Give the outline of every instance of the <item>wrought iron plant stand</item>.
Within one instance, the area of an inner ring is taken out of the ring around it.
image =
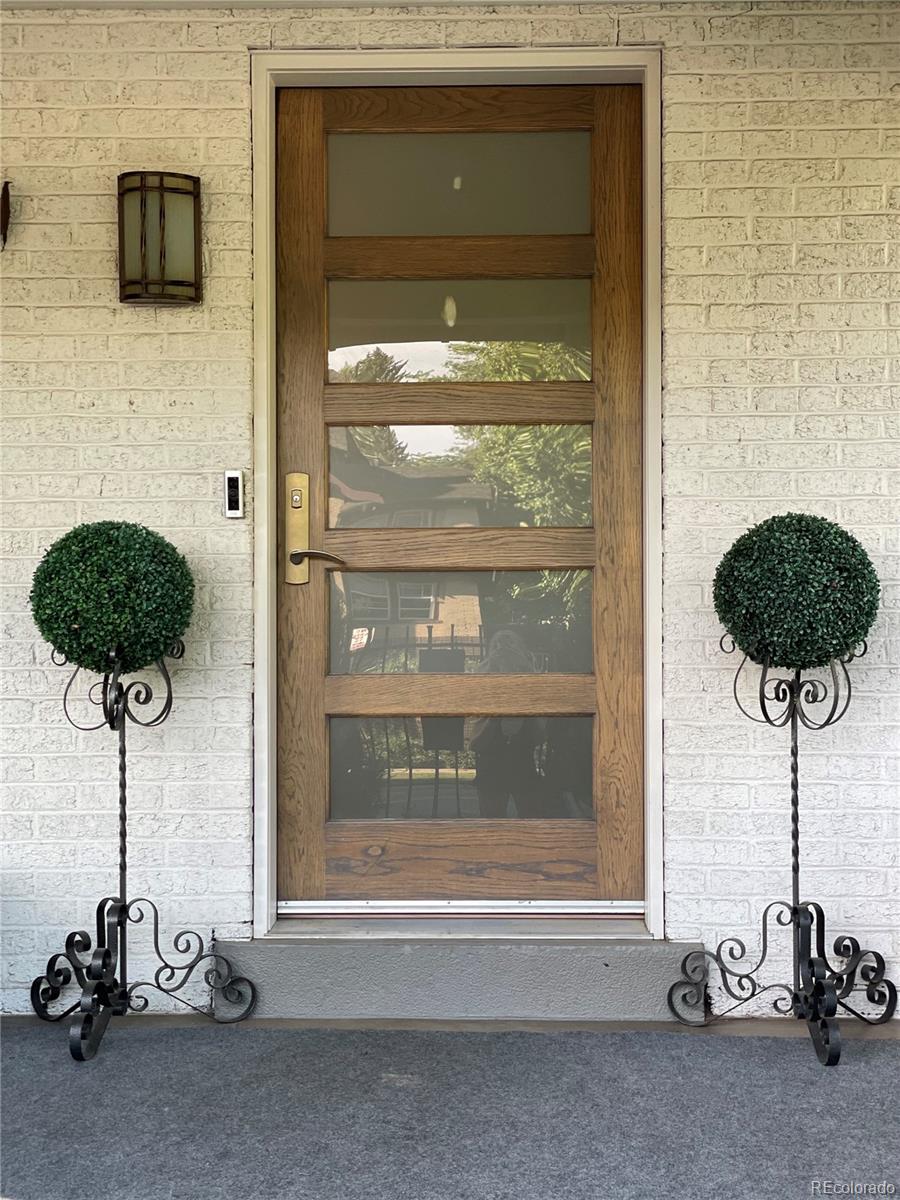
[[[175,935],[171,959],[160,947],[159,911],[148,897],[127,898],[127,818],[126,729],[129,721],[147,728],[162,725],[171,711],[173,699],[171,679],[163,657],[156,662],[166,693],[155,715],[140,715],[153,704],[153,689],[143,681],[122,682],[120,661],[112,654],[108,672],[88,690],[88,700],[102,710],[102,720],[95,724],[80,724],[69,711],[70,695],[81,668],[75,669],[64,691],[63,706],[68,721],[78,730],[95,730],[106,726],[118,734],[118,802],[119,872],[118,895],[101,898],[96,908],[96,939],[93,946],[88,931],[78,929],[67,934],[64,951],[51,955],[44,973],[32,982],[31,1003],[40,1019],[56,1022],[76,1013],[70,1028],[69,1046],[72,1057],[81,1062],[94,1058],[111,1018],[145,1010],[150,1002],[145,990],[154,990],[219,1023],[233,1023],[248,1017],[256,1004],[256,987],[248,979],[235,975],[228,960],[213,949],[207,949],[199,932],[184,929]],[[159,965],[151,980],[128,982],[127,949],[128,925],[141,923],[152,914],[153,946]],[[199,967],[216,1000],[207,1007],[198,1007],[179,994]],[[74,981],[81,990],[80,998],[60,1012],[51,1011],[64,989]],[[168,658],[181,659],[185,649],[180,639],[169,649]],[[66,659],[54,651],[53,662],[65,666]]]
[[[734,698],[742,712],[757,723],[790,728],[792,901],[775,900],[763,911],[760,956],[753,966],[748,966],[746,945],[736,937],[725,938],[714,951],[698,950],[687,953],[682,963],[682,977],[668,990],[669,1011],[684,1024],[703,1025],[726,1016],[750,1001],[774,991],[774,1011],[805,1021],[819,1060],[829,1066],[837,1064],[841,1051],[838,1010],[875,1026],[891,1019],[897,1006],[897,987],[885,977],[885,960],[879,952],[862,949],[856,938],[840,935],[833,944],[834,962],[827,958],[825,912],[819,903],[800,899],[800,865],[798,740],[799,726],[818,731],[838,722],[846,712],[852,696],[848,665],[867,651],[864,642],[858,651],[830,663],[830,681],[804,677],[799,668],[786,675],[773,675],[770,664],[761,664],[757,695],[759,716],[748,710],[739,697],[739,687],[748,656],[744,657],[736,673],[733,688]],[[773,917],[777,926],[791,928],[793,983],[762,983],[759,977],[769,951],[769,925]],[[711,972],[718,972],[718,983],[735,1003],[713,1016],[706,993]],[[861,1012],[850,1003],[859,978],[874,1014]],[[724,651],[731,654],[737,648],[727,633],[720,643]]]

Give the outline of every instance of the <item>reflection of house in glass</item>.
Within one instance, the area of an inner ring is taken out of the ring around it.
[[[343,573],[332,577],[332,673],[359,672],[460,672],[475,670],[486,654],[485,633],[475,573],[451,573],[413,574],[401,573]]]
[[[483,571],[395,572],[336,572],[331,575],[330,670],[332,674],[363,673],[586,673],[591,671],[590,579],[577,580],[569,593],[564,590],[572,572]]]
[[[585,572],[448,572],[410,573],[400,570],[383,573],[340,572],[332,576],[331,673],[384,672],[455,672],[484,670],[507,673],[559,671],[590,672],[590,575]],[[331,527],[418,527],[441,528],[525,523],[523,510],[499,504],[491,486],[475,480],[459,460],[457,431],[452,425],[418,432],[417,453],[413,457],[398,436],[403,427],[332,428],[331,441],[329,523]],[[495,640],[502,631],[519,635]]]
[[[440,461],[437,455],[406,458],[403,447],[392,445],[394,431],[389,427],[335,427],[330,430],[330,484],[329,523],[332,528],[359,527],[474,527],[507,523],[507,514],[498,511],[494,491],[489,485],[473,480],[464,465]],[[364,450],[360,442],[370,442]]]
[[[410,571],[331,572],[330,673],[583,673],[592,671],[591,576],[588,571]],[[472,717],[331,718],[331,818],[559,818],[591,815],[591,717]],[[442,427],[422,436],[414,458],[393,427],[332,428],[329,519],[331,528],[441,528],[528,523],[528,513],[499,504],[492,488],[474,479],[454,454],[455,428]]]
[[[445,673],[544,674],[548,672],[579,674],[590,672],[590,580],[570,582],[574,571],[335,571],[331,576],[330,674]],[[566,584],[576,592],[568,612],[561,605],[572,596],[564,591]]]

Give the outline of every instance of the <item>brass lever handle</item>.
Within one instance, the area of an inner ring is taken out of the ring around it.
[[[326,560],[339,566],[346,566],[346,561],[336,555],[325,551],[312,549],[307,549],[303,550],[295,550],[290,552],[289,557],[290,562],[295,566],[301,565],[304,559],[313,558]]]
[[[284,482],[284,524],[282,545],[285,553],[284,572],[284,582],[293,585],[303,585],[309,582],[309,560],[315,558],[324,560],[339,567],[346,565],[343,559],[326,551],[309,548],[310,536],[310,476],[299,471],[286,474]]]

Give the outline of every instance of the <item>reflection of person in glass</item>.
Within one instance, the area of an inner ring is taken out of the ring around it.
[[[512,797],[518,818],[540,817],[542,807],[542,782],[535,765],[535,748],[546,736],[542,718],[515,716],[491,716],[476,720],[469,746],[476,758],[476,785],[481,816],[485,818],[504,818],[507,814],[508,801]],[[521,636],[513,630],[500,630],[491,639],[487,656],[476,670],[481,673],[534,673],[534,661]]]

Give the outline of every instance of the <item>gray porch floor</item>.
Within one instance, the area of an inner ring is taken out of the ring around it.
[[[109,1200],[584,1200],[657,1200],[661,1197],[789,1200],[811,1195],[811,1180],[900,1183],[900,1042],[884,1038],[847,1040],[839,1067],[823,1070],[805,1037],[679,1035],[668,1031],[493,1032],[176,1025],[131,1018],[110,1029],[95,1061],[78,1065],[68,1057],[65,1028],[21,1020],[6,1023],[3,1033],[3,1197],[7,1200],[74,1200],[95,1194]]]

